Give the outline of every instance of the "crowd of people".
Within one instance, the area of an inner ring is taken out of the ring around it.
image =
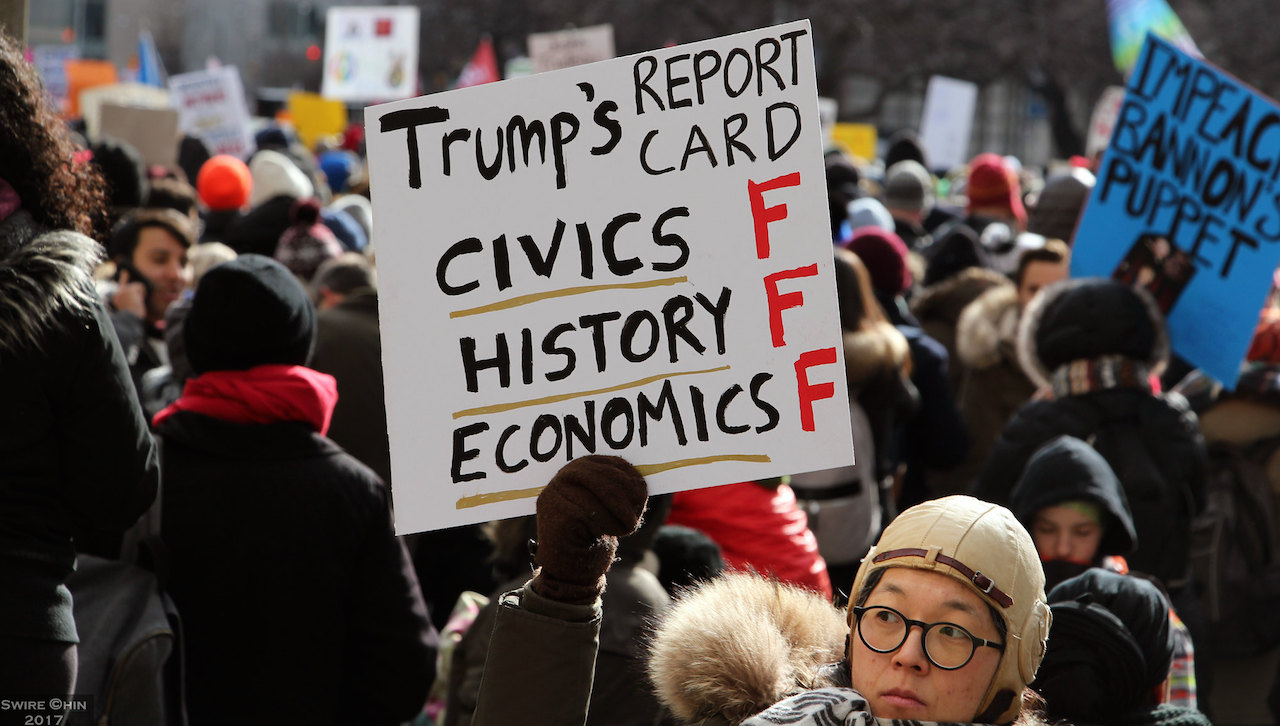
[[[853,466],[648,498],[644,478],[624,459],[591,455],[567,463],[539,496],[536,516],[397,538],[393,529],[371,201],[359,125],[306,149],[281,122],[263,126],[250,159],[211,154],[187,138],[177,166],[148,166],[126,142],[87,138],[55,114],[18,45],[0,35],[0,367],[3,371],[0,474],[0,697],[86,693],[77,655],[91,633],[78,623],[72,576],[79,554],[120,560],[139,518],[159,521],[151,567],[181,618],[181,709],[190,723],[548,724],[870,724],[876,719],[953,723],[1208,724],[1211,690],[1241,654],[1280,647],[1280,626],[1268,627],[1280,594],[1268,569],[1248,592],[1217,587],[1228,558],[1201,548],[1213,481],[1252,465],[1261,482],[1253,515],[1273,525],[1280,480],[1280,303],[1267,304],[1239,381],[1215,382],[1172,353],[1163,313],[1139,280],[1069,279],[1074,231],[1094,182],[1090,160],[1076,159],[1041,180],[994,152],[973,157],[944,198],[923,147],[909,130],[894,135],[879,161],[826,154],[830,228],[856,462]],[[1276,545],[1258,542],[1270,565]]]

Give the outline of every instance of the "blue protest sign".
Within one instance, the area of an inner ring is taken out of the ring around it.
[[[1071,275],[1112,277],[1148,288],[1167,316],[1172,350],[1230,387],[1235,382],[1280,257],[1280,109],[1275,102],[1211,65],[1187,55],[1161,39],[1149,34],[1134,69],[1093,191],[1076,234]]]

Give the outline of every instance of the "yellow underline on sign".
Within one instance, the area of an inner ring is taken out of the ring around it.
[[[772,460],[766,455],[730,454],[724,455],[685,459],[662,463],[637,465],[637,469],[642,475],[646,476],[675,469],[727,461],[735,461],[759,463],[768,463]]]
[[[560,394],[534,399],[467,409],[456,412],[451,416],[455,419],[470,416],[502,412],[521,408],[549,404],[572,399],[609,393],[645,385],[660,380],[682,376],[703,374],[729,370],[730,366],[726,365],[710,369],[660,374],[606,388]]]
[[[636,467],[641,474],[646,476],[675,469],[727,461],[737,461],[759,463],[768,463],[772,460],[766,455],[730,454],[686,459],[654,464],[643,464]],[[464,509],[502,502],[536,497],[545,487],[540,486],[531,488],[473,495],[460,498],[456,503],[456,509]]]
[[[455,311],[448,314],[451,319],[518,307],[542,300],[610,290],[639,289],[679,284],[688,282],[687,276],[677,276],[642,282],[607,284],[573,287],[521,296],[483,306]]]
[[[541,486],[532,488],[490,493],[484,493],[460,498],[456,504],[456,509],[463,509],[501,502],[535,497],[546,487]]]

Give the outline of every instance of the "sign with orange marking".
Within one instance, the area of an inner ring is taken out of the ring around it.
[[[807,20],[693,44],[368,108],[365,112],[370,174],[376,210],[383,352],[397,528],[400,534],[527,514],[544,483],[569,459],[591,453],[622,455],[645,472],[653,494],[848,465],[853,457],[831,248],[811,31]]]

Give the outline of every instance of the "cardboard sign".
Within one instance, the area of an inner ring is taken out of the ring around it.
[[[291,119],[299,139],[306,148],[313,149],[320,138],[342,133],[348,123],[347,109],[343,103],[317,94],[299,91],[290,92],[287,101],[287,105]]]
[[[943,169],[949,170],[964,165],[968,160],[968,150],[979,88],[973,83],[940,76],[932,76],[928,82],[920,126],[920,138],[932,170]]]
[[[72,118],[81,116],[80,100],[82,93],[93,88],[117,83],[118,75],[116,67],[108,61],[89,59],[74,59],[65,61],[63,65],[67,83],[67,114]]]
[[[863,160],[870,161],[877,157],[878,132],[875,126],[870,124],[835,123],[832,130],[832,140],[848,152]]]
[[[605,24],[590,27],[554,32],[529,34],[527,42],[529,53],[535,72],[545,72],[615,58],[613,25]]]
[[[105,103],[100,108],[102,133],[130,143],[138,150],[147,165],[177,166],[179,127],[178,112],[173,109],[146,108]]]
[[[108,104],[131,107],[157,109],[168,109],[172,106],[168,90],[132,82],[93,86],[79,93],[79,109],[84,119],[88,136],[92,140],[97,140],[104,132],[101,121],[102,107]]]
[[[537,492],[566,461],[591,453],[622,455],[645,471],[653,494],[846,465],[853,457],[830,242],[811,30],[804,21],[698,43],[365,109],[369,161],[377,218],[381,319],[397,530],[404,533],[532,513]]]
[[[251,123],[240,74],[235,66],[223,66],[206,70],[171,76],[168,82],[173,105],[178,110],[180,129],[184,133],[201,138],[210,149],[211,154],[228,154],[245,160],[255,149]]]
[[[419,8],[405,6],[382,7],[330,7],[326,17],[326,35],[321,96],[346,101],[367,101],[400,99],[412,96],[416,91],[419,37]]]
[[[1072,275],[1113,277],[1148,287],[1167,314],[1169,334],[1173,350],[1229,387],[1235,382],[1280,258],[1280,198],[1274,183],[1280,172],[1280,106],[1230,76],[1150,35],[1135,67],[1093,190],[1074,240]]]

